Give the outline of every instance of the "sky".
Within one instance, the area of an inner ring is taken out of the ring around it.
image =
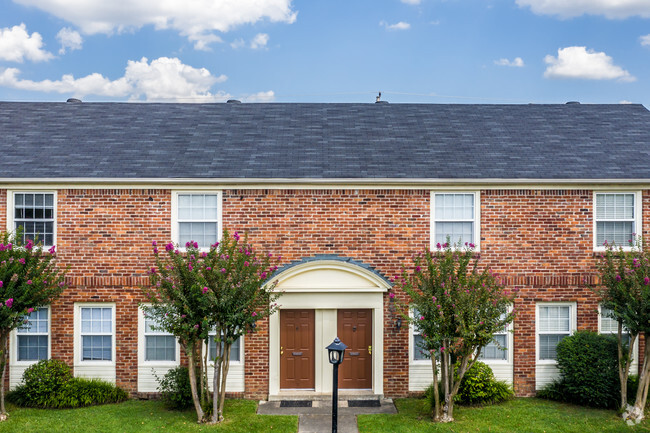
[[[641,103],[650,108],[650,0],[130,0],[0,0],[0,101],[64,101],[72,96],[86,101],[147,102],[223,102],[230,98],[249,102],[374,102],[378,92],[390,103],[564,103],[570,101],[585,103]]]

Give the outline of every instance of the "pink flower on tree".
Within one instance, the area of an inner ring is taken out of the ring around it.
[[[27,261],[23,258],[21,258],[20,257],[19,262],[24,265],[26,262]]]
[[[11,308],[13,304],[14,301],[13,298],[10,298],[5,301],[5,304],[7,308]]]
[[[48,251],[49,251],[49,253],[53,255],[54,253],[55,255],[56,250],[56,246],[52,246]]]
[[[28,314],[34,311],[34,308],[31,308],[31,307],[26,310],[26,311]]]
[[[32,280],[30,279],[25,282],[29,285],[33,284],[32,283]]]
[[[255,317],[257,316],[257,313],[256,312],[252,312],[252,316]]]
[[[234,235],[233,236],[236,241],[239,241],[240,237],[241,236],[237,233],[239,232],[234,232]]]
[[[156,240],[152,241],[152,246],[155,247],[157,246],[157,242],[155,241]]]
[[[208,291],[209,290],[208,287],[203,287],[202,292],[204,294],[206,294]]]
[[[394,299],[395,297],[395,295],[392,291],[389,295],[390,300],[391,299]]]
[[[167,244],[166,243],[165,250],[169,252],[169,251],[173,251],[174,250],[174,246],[172,242],[171,242]]]

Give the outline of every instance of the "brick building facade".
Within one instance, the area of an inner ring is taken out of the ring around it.
[[[646,152],[649,142],[638,143],[639,130],[650,130],[650,113],[640,106],[549,106],[529,113],[530,108],[495,106],[495,113],[480,106],[442,107],[302,104],[183,105],[113,104],[5,104],[0,105],[3,146],[5,176],[0,179],[0,230],[36,222],[51,231],[61,263],[69,267],[67,290],[33,322],[43,324],[12,335],[9,382],[14,385],[39,348],[73,366],[76,375],[109,379],[134,394],[155,392],[152,368],[160,374],[181,361],[182,354],[169,337],[150,331],[139,307],[152,258],[151,241],[184,243],[188,235],[215,236],[224,228],[247,233],[256,249],[282,256],[282,266],[275,277],[284,293],[279,302],[283,310],[309,313],[302,318],[278,314],[258,324],[257,333],[243,337],[230,364],[229,393],[255,399],[279,395],[294,387],[292,375],[311,375],[300,392],[330,393],[331,375],[324,348],[349,319],[363,350],[354,353],[368,362],[368,378],[352,377],[350,386],[395,398],[419,391],[431,383],[431,364],[417,353],[417,331],[399,323],[387,293],[392,279],[413,254],[448,234],[476,243],[483,263],[498,273],[507,286],[521,288],[514,305],[518,315],[511,329],[499,338],[506,350],[483,353],[498,376],[513,383],[517,395],[530,395],[557,375],[553,358],[554,345],[564,336],[581,329],[607,332],[611,324],[601,315],[597,297],[590,287],[597,283],[595,267],[602,238],[620,241],[634,233],[647,235],[650,228],[650,169],[622,157],[606,172],[593,167],[616,153]],[[29,148],[46,154],[45,163],[26,175],[11,159],[31,158]],[[286,325],[306,328],[305,350],[285,334]],[[306,370],[294,370],[284,358],[305,352]],[[392,124],[396,143],[373,131]],[[173,123],[181,119],[206,122],[210,127]],[[617,128],[600,127],[602,119],[619,120]],[[426,124],[429,118],[440,118],[438,129]],[[37,131],[26,142],[24,132],[30,127]],[[128,130],[140,115],[139,131]]]

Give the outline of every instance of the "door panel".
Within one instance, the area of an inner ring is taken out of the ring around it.
[[[315,374],[314,353],[315,343],[314,320],[314,310],[280,310],[280,343],[281,347],[280,356],[280,389],[313,389],[315,385]]]
[[[338,310],[338,322],[337,329],[340,340],[348,346],[345,352],[344,360],[339,367],[339,387],[347,389],[372,389],[372,357],[371,353],[372,337],[372,310],[368,309],[350,309],[348,310]]]

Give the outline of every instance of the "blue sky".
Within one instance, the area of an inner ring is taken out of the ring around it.
[[[642,103],[650,108],[650,0],[203,0],[0,0],[0,101],[63,101],[72,96],[88,101],[220,102],[233,97],[248,102],[373,102],[379,90],[389,102],[460,103],[561,103],[575,100],[584,103]]]

